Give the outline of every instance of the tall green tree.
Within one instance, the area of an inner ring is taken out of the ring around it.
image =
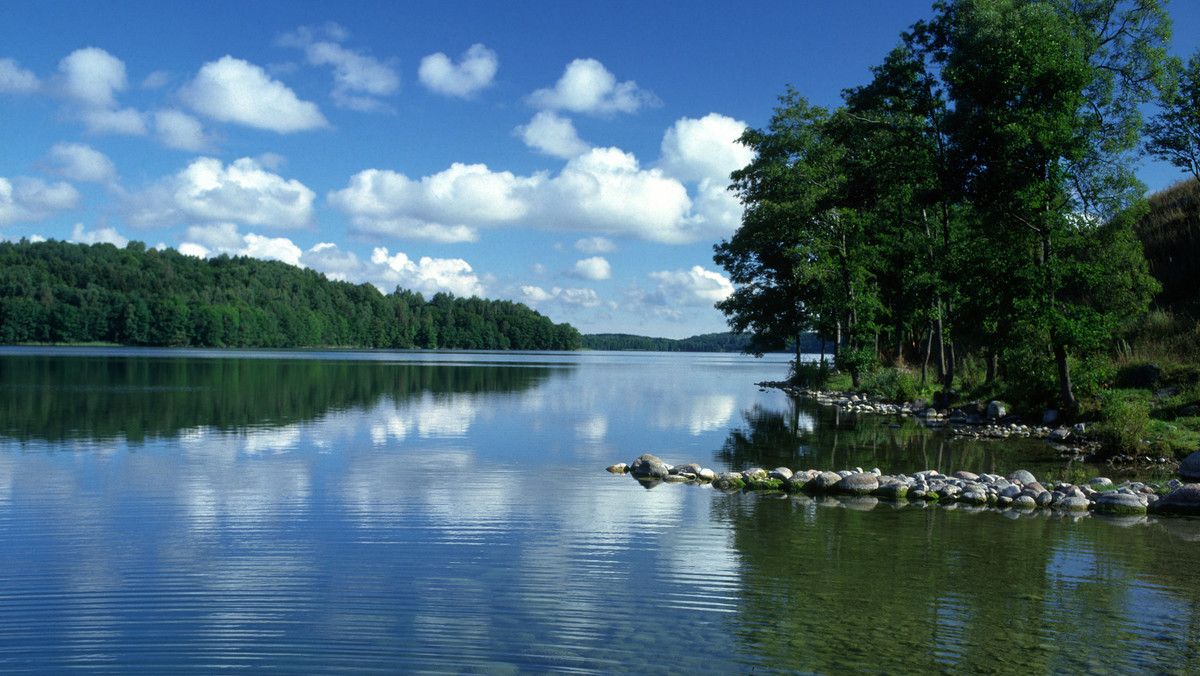
[[[1171,77],[1160,98],[1161,111],[1151,119],[1146,128],[1146,149],[1148,153],[1166,161],[1200,179],[1200,49],[1189,58],[1186,68],[1179,59],[1173,59],[1171,63]]]
[[[939,14],[930,25],[953,110],[949,119],[960,171],[966,179],[966,196],[980,213],[980,244],[993,251],[985,277],[1005,281],[993,290],[1004,299],[1002,321],[1032,327],[1028,333],[1048,345],[1057,368],[1059,398],[1066,409],[1076,405],[1070,371],[1071,353],[1086,351],[1108,335],[1120,316],[1146,309],[1144,304],[1113,305],[1095,293],[1113,271],[1140,264],[1132,250],[1127,257],[1081,265],[1078,256],[1099,226],[1139,199],[1144,191],[1130,169],[1142,122],[1139,110],[1161,78],[1170,21],[1157,0],[962,0],[938,5]]]
[[[758,355],[779,350],[816,325],[823,275],[810,263],[821,256],[811,232],[812,221],[820,217],[820,205],[831,178],[823,172],[832,171],[838,152],[824,131],[830,112],[810,104],[791,88],[783,95],[767,130],[747,129],[738,141],[755,151],[755,158],[749,165],[732,173],[733,186],[744,206],[742,225],[733,236],[714,246],[714,260],[728,272],[736,290],[715,306],[725,314],[733,332],[751,336],[746,351]]]

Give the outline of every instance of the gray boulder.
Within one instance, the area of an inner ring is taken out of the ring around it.
[[[990,401],[987,407],[987,418],[992,419],[1001,419],[1007,417],[1007,410],[1005,404],[999,401]]]
[[[686,463],[686,464],[674,466],[670,469],[670,473],[674,475],[691,474],[698,474],[702,469],[700,465],[696,463]]]
[[[1093,510],[1098,513],[1120,515],[1145,514],[1147,510],[1146,503],[1134,494],[1117,491],[1101,493],[1093,505]]]
[[[1072,495],[1064,498],[1053,506],[1064,511],[1085,511],[1090,507],[1090,502],[1086,497]]]
[[[842,478],[835,484],[834,491],[839,493],[851,495],[867,495],[879,488],[879,481],[876,475],[869,473],[857,472]]]
[[[1151,506],[1150,511],[1156,514],[1200,515],[1200,484],[1190,483],[1180,487],[1155,502]]]
[[[1009,482],[1018,482],[1023,485],[1035,483],[1037,478],[1031,473],[1024,469],[1020,469],[1012,472],[1007,475],[1006,478]]]
[[[1196,451],[1185,458],[1180,464],[1178,471],[1179,474],[1186,479],[1200,480],[1200,451]]]
[[[669,475],[669,467],[659,458],[651,454],[643,454],[636,459],[632,464],[629,471],[636,478],[660,478]]]
[[[805,485],[806,488],[820,492],[827,492],[842,479],[841,475],[834,472],[826,471],[820,473]]]
[[[782,480],[788,480],[793,476],[793,472],[789,468],[783,467],[777,467],[768,474],[768,478]]]

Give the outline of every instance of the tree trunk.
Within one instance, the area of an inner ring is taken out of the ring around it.
[[[1069,361],[1065,345],[1056,341],[1054,347],[1054,354],[1057,363],[1061,398],[1064,412],[1071,412],[1075,410],[1078,404],[1073,392],[1073,387],[1071,382]]]
[[[921,385],[923,389],[927,383],[927,377],[928,365],[932,350],[934,331],[932,323],[930,323],[927,340],[923,351],[921,371]]]
[[[998,364],[998,354],[993,347],[990,346],[985,349],[986,357],[986,369],[985,384],[990,384],[994,382]]]

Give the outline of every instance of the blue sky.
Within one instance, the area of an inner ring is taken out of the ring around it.
[[[0,237],[164,245],[194,255],[241,254],[305,265],[335,278],[379,286],[517,300],[583,331],[681,337],[727,329],[713,303],[733,288],[712,258],[712,246],[736,230],[741,209],[726,189],[729,173],[750,159],[733,141],[744,126],[764,127],[779,96],[789,83],[816,104],[837,106],[841,89],[863,84],[906,27],[930,14],[930,0],[722,3],[702,1],[517,2],[20,2],[2,0],[0,18]],[[1200,3],[1175,1],[1175,53],[1187,55],[1197,48]],[[1174,168],[1147,164],[1141,177],[1154,190],[1183,178]]]

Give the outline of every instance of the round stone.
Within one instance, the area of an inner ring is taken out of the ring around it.
[[[1011,506],[1015,509],[1033,509],[1037,507],[1037,503],[1032,496],[1022,494],[1013,499]]]
[[[1147,511],[1146,503],[1136,495],[1117,491],[1102,493],[1094,503],[1093,509],[1096,513],[1121,515],[1132,514],[1143,514]]]
[[[1007,475],[1006,479],[1011,482],[1019,482],[1024,485],[1036,482],[1036,479],[1034,475],[1026,470],[1020,469]]]
[[[828,491],[842,479],[840,475],[834,472],[825,471],[819,474],[806,484],[806,488],[820,492],[824,492]]]
[[[1186,479],[1200,480],[1200,451],[1196,451],[1185,458],[1180,464],[1178,471],[1179,474]]]
[[[1090,507],[1090,502],[1087,498],[1080,496],[1069,496],[1064,498],[1055,505],[1057,508],[1066,511],[1085,511]]]
[[[642,478],[660,478],[668,475],[670,469],[659,458],[651,454],[644,454],[638,457],[631,466],[630,471],[635,477]]]
[[[1150,511],[1157,514],[1200,515],[1200,484],[1193,483],[1183,485],[1155,502]]]
[[[878,477],[870,473],[856,472],[840,479],[833,488],[837,492],[852,495],[867,495],[879,488]]]

